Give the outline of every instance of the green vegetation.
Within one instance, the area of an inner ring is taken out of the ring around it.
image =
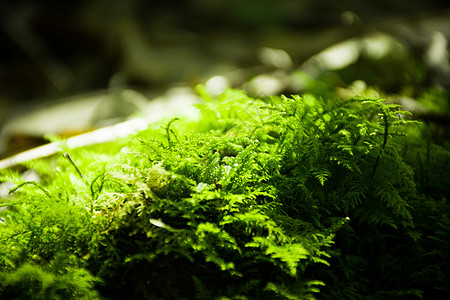
[[[24,182],[19,171],[2,172],[2,181],[14,180],[17,185],[0,205],[6,207],[0,214],[0,299],[125,299],[338,299],[400,299],[423,298],[444,299],[450,297],[448,252],[450,239],[449,172],[450,152],[417,134],[405,135],[421,128],[398,106],[373,98],[323,99],[309,94],[260,100],[250,98],[241,91],[229,90],[217,98],[211,98],[200,86],[198,91],[206,101],[199,108],[203,117],[196,121],[174,119],[157,124],[131,138],[128,143],[120,141],[110,146],[68,150],[77,168],[63,155],[45,160],[31,162],[26,166],[39,174],[41,182]]]

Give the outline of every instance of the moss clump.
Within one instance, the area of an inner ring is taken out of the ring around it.
[[[163,168],[161,163],[157,163],[148,171],[148,175],[146,183],[151,191],[155,192],[156,195],[162,198],[185,198],[189,196],[193,188],[192,183],[186,177],[172,173],[167,171]]]
[[[423,184],[417,190],[417,177],[405,156],[405,146],[409,140],[403,132],[412,123],[403,117],[408,113],[377,99],[323,100],[310,95],[272,98],[264,100],[252,99],[242,92],[230,90],[214,100],[201,90],[206,102],[198,107],[204,116],[198,121],[184,123],[175,119],[141,132],[131,139],[125,154],[105,157],[105,163],[87,149],[73,152],[74,160],[84,157],[79,166],[86,178],[78,178],[73,168],[62,160],[31,163],[44,179],[41,183],[20,185],[5,203],[10,209],[1,212],[4,221],[0,228],[0,261],[4,283],[0,287],[0,294],[26,295],[24,291],[15,289],[17,282],[30,288],[34,285],[24,279],[14,281],[18,270],[27,271],[31,277],[66,278],[74,269],[92,277],[70,277],[76,289],[111,299],[134,297],[142,299],[308,299],[319,293],[322,299],[377,299],[381,297],[448,296],[448,264],[435,260],[439,255],[445,256],[449,207],[445,199],[434,199],[435,195],[446,195],[445,190],[429,195]],[[57,174],[48,167],[53,163],[63,170]],[[4,178],[19,177],[9,172]],[[433,282],[423,278],[436,278]]]

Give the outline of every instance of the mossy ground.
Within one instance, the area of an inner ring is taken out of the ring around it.
[[[378,99],[324,99],[311,95],[254,99],[237,90],[229,90],[219,97],[210,97],[200,86],[199,91],[206,101],[198,107],[203,117],[196,121],[172,119],[156,124],[125,141],[104,146],[67,150],[79,170],[62,154],[46,160],[29,162],[26,166],[39,174],[40,182],[23,182],[19,171],[2,171],[2,181],[15,181],[18,185],[1,205],[9,208],[1,212],[0,237],[0,298],[5,299],[81,299],[134,297],[144,299],[375,299],[445,298],[449,296],[448,276],[449,206],[447,202],[450,152],[420,137],[404,135],[408,130],[420,125],[407,119],[407,113]]]

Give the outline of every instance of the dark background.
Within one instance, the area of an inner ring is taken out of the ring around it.
[[[354,1],[308,0],[304,1],[284,0],[218,0],[152,1],[136,0],[44,1],[2,1],[0,7],[0,44],[3,53],[0,57],[0,98],[7,101],[28,101],[44,96],[59,96],[94,89],[106,88],[111,79],[117,72],[121,72],[127,84],[143,89],[162,89],[175,82],[201,82],[221,64],[239,67],[257,64],[255,52],[259,47],[267,45],[280,48],[294,46],[298,49],[287,49],[297,65],[325,46],[360,33],[367,28],[389,22],[412,23],[417,19],[444,12],[448,5],[445,1]],[[342,14],[347,11],[354,12],[365,28],[348,26],[342,22]],[[331,28],[337,29],[334,36],[324,36],[324,42],[316,37]],[[306,39],[309,34],[317,35],[311,40]],[[292,46],[286,45],[293,36]]]
[[[450,13],[448,1],[392,0],[379,1],[287,0],[218,0],[150,1],[138,0],[42,1],[20,0],[0,2],[0,101],[1,107],[0,124],[7,123],[16,110],[69,96],[116,87],[133,88],[150,98],[174,86],[194,86],[217,74],[229,73],[235,70],[246,70],[245,74],[232,83],[234,87],[241,87],[243,82],[266,70],[257,56],[262,46],[286,50],[292,60],[292,69],[298,68],[313,55],[330,46],[345,40],[376,31],[389,34],[405,46],[413,59],[422,60],[434,32],[439,32],[447,41],[450,37]],[[450,82],[447,72],[420,83],[435,84],[446,91]],[[370,76],[352,70],[345,76],[353,80]],[[394,91],[398,83],[394,80],[390,85]],[[396,69],[386,70],[395,74]]]

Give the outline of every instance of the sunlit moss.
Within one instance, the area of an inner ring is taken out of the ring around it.
[[[406,129],[419,125],[404,118],[407,113],[396,106],[375,98],[323,99],[313,95],[274,97],[262,100],[251,98],[241,91],[228,90],[215,98],[199,87],[206,102],[198,106],[203,118],[194,121],[173,119],[140,132],[128,142],[75,150],[69,149],[72,162],[63,155],[26,164],[40,175],[40,182],[25,183],[20,172],[5,171],[1,180],[15,181],[17,185],[9,196],[1,201],[0,246],[0,294],[26,297],[30,291],[36,291],[45,297],[54,297],[78,289],[80,295],[118,299],[129,297],[144,299],[212,299],[216,298],[247,299],[306,299],[318,293],[320,298],[375,299],[385,295],[426,295],[435,288],[443,288],[440,295],[447,295],[443,285],[447,265],[434,259],[435,254],[444,255],[448,234],[442,230],[449,222],[444,179],[433,175],[431,158],[437,155],[445,160],[448,151],[423,142],[413,151],[407,151],[414,139],[405,136]],[[426,218],[428,210],[442,221],[437,225]],[[437,278],[434,285],[416,278]],[[380,278],[390,286],[373,286]],[[436,194],[427,191],[434,186],[440,186]],[[428,237],[437,238],[432,244]]]

